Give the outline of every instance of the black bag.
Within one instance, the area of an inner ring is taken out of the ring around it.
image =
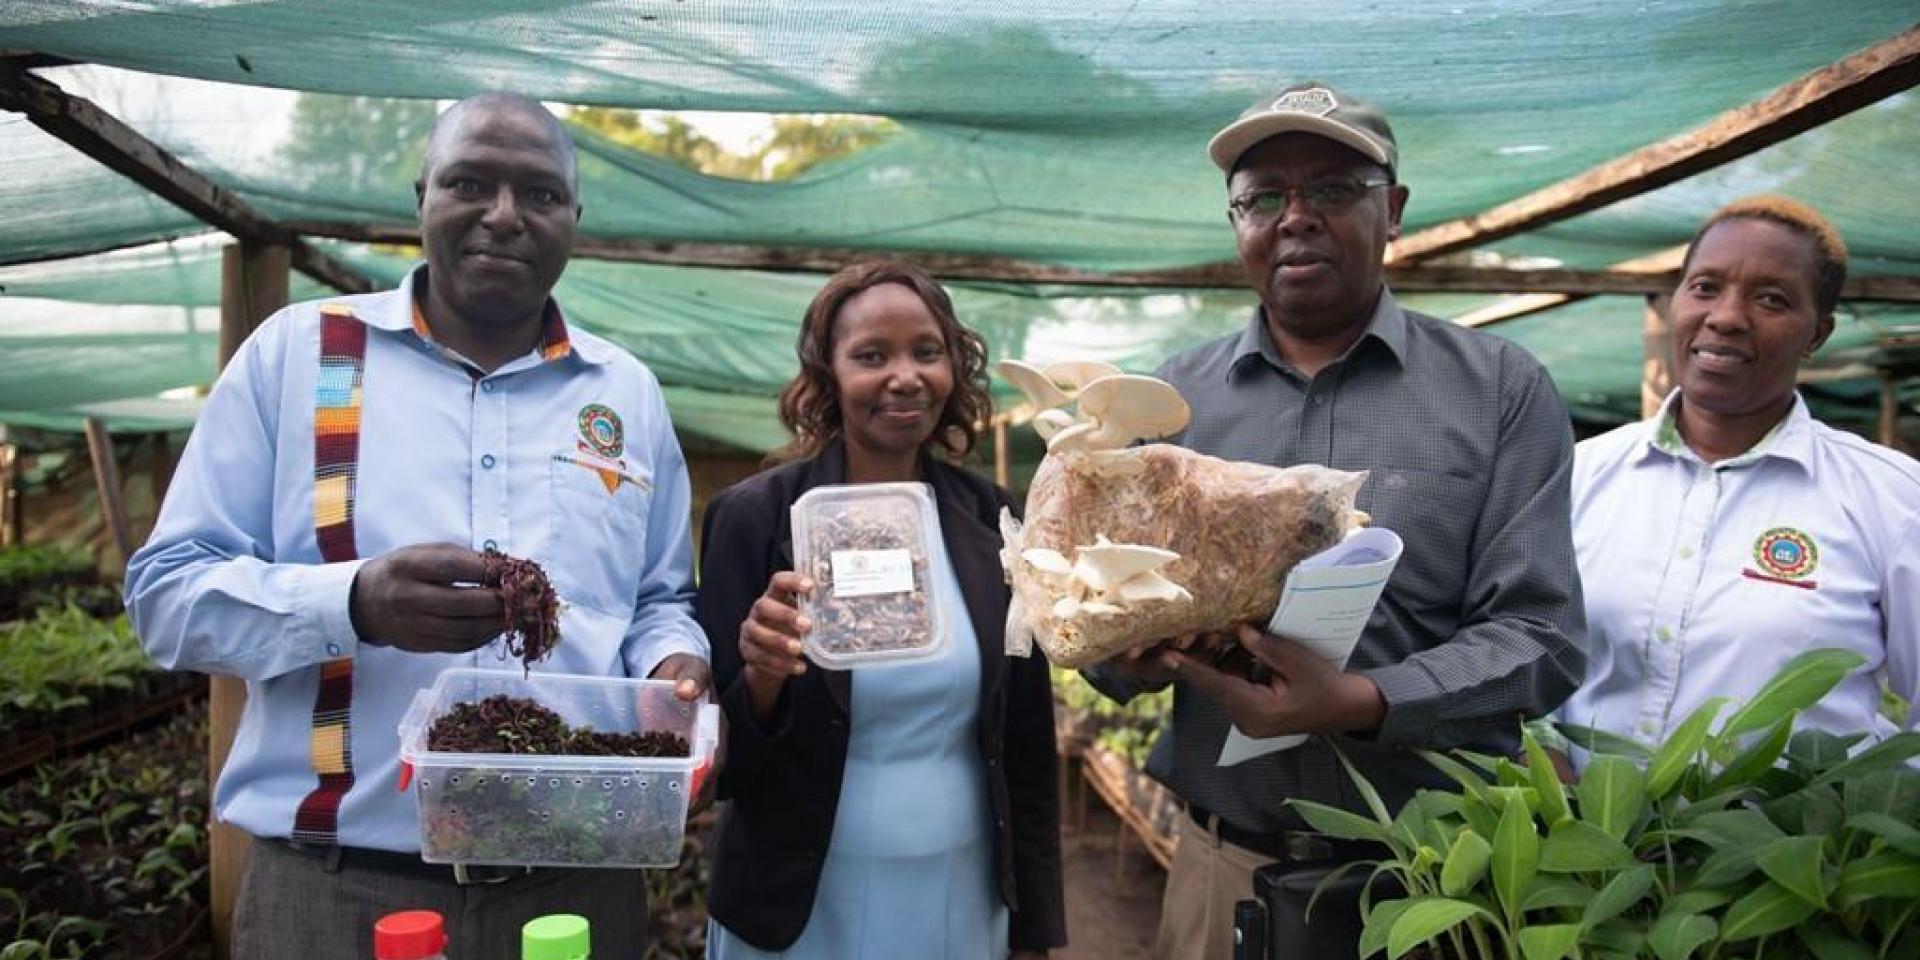
[[[1259,869],[1253,876],[1254,899],[1237,903],[1235,913],[1234,960],[1348,960],[1356,957],[1364,919],[1360,911],[1361,895],[1373,873],[1371,865],[1349,869],[1314,898],[1322,883],[1344,864],[1336,862],[1280,862]],[[1373,883],[1372,902],[1405,896],[1403,887],[1392,874],[1381,874]]]

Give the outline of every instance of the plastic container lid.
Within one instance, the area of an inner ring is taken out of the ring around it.
[[[554,914],[536,918],[523,925],[521,960],[587,960],[590,955],[591,942],[589,922],[585,917],[571,914]]]
[[[814,580],[816,590],[801,600],[800,609],[814,623],[804,642],[808,657],[829,668],[848,668],[873,663],[927,658],[939,653],[947,640],[942,597],[931,581],[933,555],[942,534],[930,487],[922,483],[874,483],[815,487],[799,498],[790,509],[795,569]]]
[[[422,960],[441,956],[448,941],[441,915],[430,910],[412,910],[389,914],[377,920],[374,931],[374,954],[377,960]]]

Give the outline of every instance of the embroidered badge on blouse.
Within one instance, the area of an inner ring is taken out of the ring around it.
[[[580,411],[577,418],[578,427],[583,441],[595,454],[611,459],[620,459],[624,448],[623,426],[617,414],[610,407],[595,403],[584,406]]]
[[[1818,565],[1818,548],[1811,535],[1792,527],[1776,527],[1766,531],[1757,538],[1752,549],[1752,558],[1759,569],[1745,568],[1741,571],[1747,578],[1807,589],[1817,589],[1817,583],[1809,578]]]

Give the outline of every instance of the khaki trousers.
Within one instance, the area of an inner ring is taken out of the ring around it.
[[[1275,860],[1224,841],[1182,813],[1179,817],[1177,841],[1167,879],[1153,953],[1154,960],[1230,960],[1233,953],[1233,916],[1236,902],[1253,897],[1252,874]]]

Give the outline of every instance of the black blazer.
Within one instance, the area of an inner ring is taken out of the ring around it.
[[[849,741],[850,676],[814,665],[785,685],[771,730],[754,720],[738,647],[740,627],[773,573],[792,568],[789,506],[813,487],[846,482],[845,453],[837,441],[818,455],[755,475],[715,497],[705,514],[696,615],[711,641],[714,678],[727,723],[725,762],[717,785],[721,801],[709,901],[710,915],[748,943],[765,950],[784,950],[798,939],[809,918],[836,814]],[[923,475],[934,491],[941,528],[981,651],[981,705],[977,741],[987,774],[1000,896],[1010,909],[1010,948],[1041,950],[1065,945],[1056,754],[1048,664],[1038,650],[1029,659],[1005,656],[1003,634],[1009,595],[999,564],[998,512],[1012,501],[1006,492],[970,472],[922,455]]]

